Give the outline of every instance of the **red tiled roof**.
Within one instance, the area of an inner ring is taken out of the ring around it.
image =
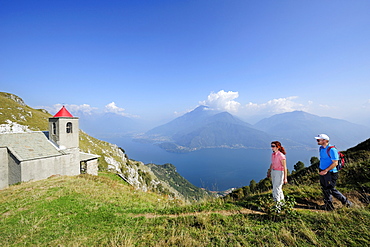
[[[71,113],[64,107],[66,106],[64,106],[59,110],[60,111],[53,116],[55,117],[73,117]]]

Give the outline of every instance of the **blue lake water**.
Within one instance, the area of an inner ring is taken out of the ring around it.
[[[181,154],[175,153],[170,153],[152,144],[145,144],[132,141],[131,138],[125,137],[123,138],[112,138],[104,140],[117,145],[125,150],[128,157],[135,160],[160,165],[167,163],[171,163],[177,168],[177,172],[194,185],[211,190],[225,190],[231,188],[236,188],[248,185],[253,178],[257,182],[266,176],[266,172],[270,164],[271,153],[271,149],[263,149],[259,150],[253,149],[206,149],[188,153]],[[292,172],[294,166],[298,161],[302,161],[306,166],[310,166],[310,157],[319,155],[317,150],[287,150],[287,161],[288,169]]]

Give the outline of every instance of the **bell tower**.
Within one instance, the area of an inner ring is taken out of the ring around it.
[[[49,140],[55,144],[61,149],[71,149],[79,147],[79,121],[78,117],[73,117],[71,113],[63,106],[58,113],[51,118],[49,118]]]

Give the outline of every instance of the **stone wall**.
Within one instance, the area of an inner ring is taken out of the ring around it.
[[[67,175],[69,176],[80,175],[79,149],[70,149],[68,154],[29,160],[19,162],[17,158],[10,152],[8,152],[8,148],[2,147],[0,150],[0,189],[6,188],[10,185],[20,182],[26,182],[32,180],[38,180],[45,179],[53,175]],[[95,159],[95,163],[91,162],[89,170],[89,174],[97,175],[97,162]]]
[[[8,149],[5,147],[0,147],[0,189],[7,188],[8,186]]]
[[[92,159],[94,160],[90,160],[86,162],[86,172],[87,174],[96,175],[97,177],[98,173],[98,159]]]
[[[9,185],[21,182],[21,167],[20,163],[16,157],[10,152],[8,152],[8,183]]]
[[[62,155],[58,156],[32,160],[21,162],[22,170],[22,181],[38,180],[45,179],[53,175],[65,175],[72,176],[80,174],[80,165],[78,157],[77,160],[73,154],[66,155]]]

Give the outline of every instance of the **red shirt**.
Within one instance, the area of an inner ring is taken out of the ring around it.
[[[284,171],[284,168],[282,164],[282,160],[286,160],[286,158],[284,154],[279,151],[275,152],[273,152],[271,158],[272,165],[272,169],[275,170]]]

